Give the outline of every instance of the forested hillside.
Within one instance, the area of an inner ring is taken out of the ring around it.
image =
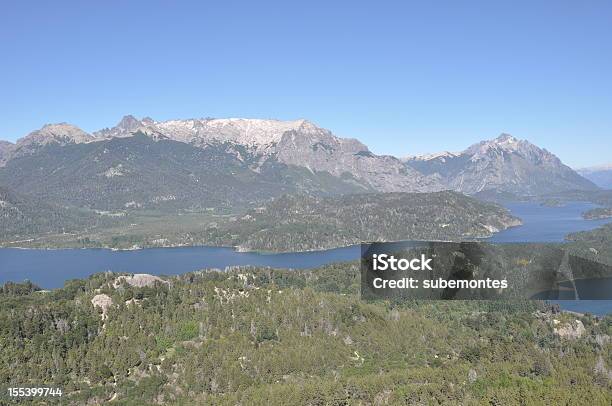
[[[48,204],[38,199],[18,195],[0,186],[0,240],[13,239],[13,240],[28,239],[33,236],[42,236],[46,234],[83,233],[93,228],[109,226],[115,223],[111,218],[98,216],[86,211],[75,209],[70,210],[53,204]]]
[[[207,229],[206,240],[223,245],[234,245],[247,250],[288,251],[322,249],[355,244],[365,241],[392,241],[412,239],[431,240],[446,240],[485,237],[511,226],[519,225],[520,221],[500,206],[484,203],[459,193],[446,191],[433,193],[408,193],[358,194],[335,197],[319,197],[306,195],[284,196],[273,201],[269,204],[249,211],[245,215]]]
[[[576,404],[609,405],[612,400],[611,353],[612,318],[600,319],[559,314],[535,302],[522,303],[482,302],[412,302],[399,305],[386,302],[362,302],[358,297],[358,265],[342,264],[309,271],[289,271],[247,268],[234,269],[227,272],[198,272],[161,280],[151,277],[118,278],[117,274],[98,274],[87,280],[69,281],[64,288],[50,292],[36,291],[32,285],[6,284],[0,294],[0,387],[39,385],[63,388],[64,396],[54,403],[66,405],[99,404],[113,398],[116,405],[170,404],[249,404],[432,404]]]

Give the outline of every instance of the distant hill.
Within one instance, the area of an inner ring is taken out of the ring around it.
[[[445,240],[486,237],[495,232],[520,224],[520,220],[510,215],[508,211],[496,205],[484,203],[459,193],[447,191],[432,193],[412,193],[360,194],[335,197],[295,196],[284,196],[265,206],[253,209],[243,216],[236,218],[228,224],[223,224],[208,230],[208,240],[220,245],[236,245],[246,250],[289,251],[323,249],[360,243],[364,241],[391,241],[411,239],[428,240]]]
[[[596,190],[597,186],[562,163],[555,155],[524,140],[519,140],[507,134],[502,134],[497,138],[472,145],[464,151],[457,153],[448,152],[419,157],[412,157],[405,159],[406,165],[417,170],[425,175],[437,177],[447,188],[469,194],[486,194],[491,192],[502,195],[521,196],[533,196],[570,190]]]
[[[607,164],[609,165],[604,165],[586,168],[582,168],[577,170],[579,174],[588,179],[598,186],[604,189],[612,189],[612,164]]]

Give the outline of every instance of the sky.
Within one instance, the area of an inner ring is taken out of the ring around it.
[[[375,153],[402,156],[448,150],[457,152],[478,141],[495,137],[504,131],[548,149],[570,166],[579,167],[612,162],[612,4],[608,1],[370,1],[171,1],[19,1],[2,3],[0,25],[0,139],[15,140],[47,123],[69,122],[89,131],[112,126],[125,114],[155,118],[240,117],[289,119],[306,118],[340,136],[359,138]]]

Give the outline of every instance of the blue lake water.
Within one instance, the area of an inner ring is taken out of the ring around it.
[[[31,250],[6,248],[0,250],[0,284],[9,281],[21,281],[28,279],[44,288],[54,288],[63,286],[65,279],[84,278],[95,273],[107,271],[172,275],[208,268],[223,269],[228,266],[247,265],[281,268],[303,269],[316,267],[336,262],[359,260],[360,246],[349,247],[318,251],[296,253],[264,254],[249,252],[239,252],[227,247],[196,247],[156,248],[128,251],[115,251],[104,249],[89,249]]]
[[[513,214],[523,220],[523,226],[514,227],[495,234],[489,241],[498,242],[562,242],[567,234],[575,232],[590,230],[598,227],[611,221],[611,219],[585,220],[580,216],[583,212],[600,206],[584,202],[572,202],[560,207],[548,207],[535,203],[510,203],[505,205]]]
[[[131,251],[114,251],[103,249],[76,249],[46,250],[0,249],[0,284],[9,281],[21,281],[28,279],[44,288],[55,288],[63,286],[65,280],[83,278],[95,273],[107,271],[173,275],[206,268],[216,268],[223,269],[227,266],[246,265],[300,269],[311,268],[335,262],[358,260],[360,255],[360,246],[352,246],[343,248],[311,252],[274,254],[266,254],[238,252],[230,248],[211,247],[156,248]],[[534,203],[515,203],[506,205],[512,213],[523,219],[523,225],[497,234],[488,240],[495,242],[561,242],[567,233],[592,229],[604,224],[611,220],[583,220],[580,213],[597,206],[587,203],[573,203],[560,207],[544,207]],[[612,313],[612,301],[577,301],[560,304],[567,309],[598,314]]]
[[[582,219],[581,213],[600,206],[585,202],[571,202],[560,207],[548,207],[533,203],[520,202],[505,205],[512,213],[523,220],[523,225],[505,230],[492,236],[488,241],[497,242],[563,242],[566,235],[570,233],[591,230],[612,221],[611,219],[589,220]],[[612,314],[612,301],[604,300],[550,300],[554,303],[557,303],[564,309],[582,313],[588,312],[597,315]]]

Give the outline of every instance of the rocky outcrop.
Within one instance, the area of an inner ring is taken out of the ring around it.
[[[101,315],[102,320],[106,320],[108,317],[108,309],[112,306],[113,302],[111,297],[105,294],[98,294],[93,297],[91,301],[92,305],[101,309],[102,312]]]
[[[153,275],[147,274],[134,274],[132,275],[123,275],[116,278],[113,285],[116,289],[118,287],[124,282],[131,286],[140,288],[145,286],[150,287],[154,286],[156,283],[167,284],[169,285],[169,282],[158,277]]]
[[[561,338],[570,340],[574,340],[582,337],[586,332],[586,330],[582,321],[578,320],[563,323],[558,320],[553,320],[554,326],[553,332]]]

